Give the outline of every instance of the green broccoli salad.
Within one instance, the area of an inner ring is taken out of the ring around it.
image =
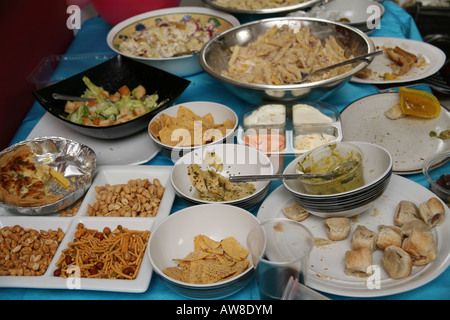
[[[90,101],[67,101],[65,107],[65,111],[69,115],[63,118],[75,123],[90,126],[108,126],[126,122],[141,116],[159,107],[164,101],[158,103],[158,94],[156,93],[150,95],[146,95],[146,89],[141,85],[131,90],[125,85],[120,88],[113,94],[94,84],[86,75],[83,80],[87,88],[81,97],[86,98],[94,98]]]

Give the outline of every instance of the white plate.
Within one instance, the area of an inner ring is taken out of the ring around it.
[[[62,250],[67,247],[67,243],[73,240],[77,224],[81,222],[88,228],[100,230],[107,226],[112,230],[119,225],[134,230],[151,230],[170,214],[175,196],[175,192],[170,181],[170,174],[172,166],[98,166],[95,178],[82,203],[76,216],[72,217],[45,216],[33,217],[12,215],[0,208],[0,227],[17,225],[38,230],[54,229],[61,228],[66,234],[57,251],[46,273],[39,277],[32,277],[0,276],[0,287],[44,288],[57,289],[73,289],[128,292],[138,293],[146,291],[150,283],[152,271],[147,252],[145,254],[137,279],[133,280],[93,279],[80,278],[78,282],[73,279],[68,280],[53,276],[53,272],[56,268],[55,264]],[[95,202],[96,191],[94,186],[102,186],[109,184],[127,183],[131,179],[147,178],[152,182],[156,177],[165,188],[158,212],[156,216],[147,218],[107,217],[92,217],[86,216],[87,205]]]
[[[414,267],[410,276],[406,278],[398,280],[391,279],[384,270],[380,263],[382,253],[379,249],[373,253],[374,265],[379,266],[380,276],[380,288],[369,289],[366,283],[367,279],[349,276],[344,273],[344,256],[346,251],[350,249],[350,236],[344,240],[320,247],[313,247],[310,258],[310,267],[306,284],[313,289],[333,294],[354,297],[377,297],[395,294],[411,290],[430,282],[446,270],[450,263],[450,234],[446,231],[450,229],[449,209],[445,205],[447,217],[443,224],[433,229],[437,240],[438,250],[438,257],[431,263],[422,267]],[[378,224],[393,225],[393,219],[395,208],[399,201],[404,200],[412,201],[418,204],[435,196],[432,192],[420,185],[408,179],[397,175],[393,175],[389,186],[385,193],[376,201],[368,211],[351,220],[352,232],[358,224],[364,226],[373,231],[378,232]],[[270,194],[268,198],[262,203],[257,215],[258,219],[262,221],[273,218],[284,217],[282,208],[293,204],[294,200],[288,193],[282,185]],[[322,223],[323,219],[315,216],[311,215],[301,223],[310,229],[316,238],[328,239]]]
[[[430,131],[440,132],[450,128],[450,112],[442,106],[441,113],[437,118],[429,119],[423,119],[411,117],[406,117],[395,120],[388,119],[384,114],[385,111],[400,101],[398,93],[383,93],[367,96],[355,101],[344,108],[341,114],[341,120],[343,136],[343,141],[359,141],[368,142],[380,145],[387,149],[391,154],[394,160],[393,167],[393,173],[408,174],[420,172],[424,161],[430,155],[446,150],[450,147],[450,141],[439,139],[435,137],[430,137]]]
[[[432,75],[439,71],[444,64],[446,59],[445,53],[440,49],[430,44],[424,42],[406,39],[383,37],[370,37],[373,41],[376,49],[382,49],[382,46],[395,48],[393,47],[398,46],[403,49],[416,55],[420,55],[425,59],[426,63],[424,66],[418,67],[414,66],[405,74],[397,78],[399,79],[385,81],[380,76],[386,73],[392,73],[392,70],[389,65],[393,62],[384,54],[375,57],[369,67],[372,71],[372,75],[365,79],[354,77],[350,78],[352,82],[371,84],[382,84],[408,82],[422,79]]]
[[[131,136],[119,139],[97,139],[84,135],[73,130],[61,122],[55,120],[52,115],[46,113],[39,121],[27,137],[27,139],[46,136],[55,136],[68,138],[84,144],[92,148],[96,153],[98,165],[135,165],[145,163],[152,159],[158,153],[160,149],[157,145],[153,144],[148,134],[145,130]]]
[[[131,230],[152,230],[153,226],[153,220],[146,218],[111,218],[81,217],[74,219],[55,217],[0,217],[0,227],[19,225],[23,227],[38,230],[44,229],[44,230],[61,228],[66,234],[45,274],[41,276],[0,276],[0,287],[34,288],[57,289],[116,291],[121,292],[131,292],[136,293],[145,292],[149,286],[152,274],[152,270],[148,255],[148,250],[146,250],[137,278],[133,280],[99,279],[77,278],[73,278],[65,279],[60,277],[56,277],[52,274],[56,268],[55,264],[59,258],[62,250],[66,248],[68,243],[73,241],[77,224],[81,222],[88,228],[92,229],[103,230],[104,227],[110,227],[113,231],[119,224]]]
[[[324,3],[322,8],[318,5],[318,9],[322,9],[323,12],[319,10],[318,18],[329,19],[332,17],[338,22],[344,17],[350,21],[341,23],[352,25],[363,24],[365,25],[374,20],[379,21],[383,15],[385,10],[383,4],[370,0],[360,0],[356,1],[352,0],[335,0]],[[376,6],[378,10],[373,10]]]
[[[155,217],[147,218],[135,218],[138,219],[148,219],[153,220],[156,225],[165,218],[169,216],[175,196],[175,191],[172,186],[170,177],[172,166],[157,166],[144,165],[140,166],[100,166],[90,188],[86,194],[80,206],[77,216],[86,216],[88,204],[92,205],[97,201],[96,198],[97,192],[95,189],[96,186],[100,186],[120,184],[125,184],[131,179],[143,179],[148,178],[151,183],[155,178],[159,180],[161,184],[165,189],[158,211]],[[102,218],[107,219],[107,217]]]

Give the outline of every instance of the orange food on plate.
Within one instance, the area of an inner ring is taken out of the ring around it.
[[[439,100],[431,93],[425,91],[401,87],[399,88],[400,102],[400,106],[403,114],[408,115],[424,118],[434,118],[440,115],[441,107]]]
[[[244,137],[244,143],[257,149],[264,152],[278,152],[284,150],[286,147],[286,139],[283,134],[265,133],[263,134],[249,134]]]

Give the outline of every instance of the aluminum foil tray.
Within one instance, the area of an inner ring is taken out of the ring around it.
[[[55,181],[51,180],[49,183],[50,190],[54,195],[61,194],[64,196],[54,203],[36,207],[20,207],[2,202],[0,200],[0,206],[13,213],[23,215],[45,215],[59,211],[71,205],[83,196],[89,188],[92,182],[96,167],[96,154],[91,148],[78,142],[60,137],[41,137],[23,141],[9,147],[0,152],[0,157],[22,145],[29,145],[31,149],[35,154],[35,161],[39,164],[45,164],[62,173],[72,183],[68,189],[63,187]]]

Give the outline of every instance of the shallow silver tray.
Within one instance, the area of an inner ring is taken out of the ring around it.
[[[35,161],[39,164],[47,164],[52,168],[62,173],[71,182],[71,186],[67,189],[63,187],[55,181],[49,181],[50,190],[54,195],[61,194],[64,196],[53,203],[36,207],[20,207],[2,202],[0,200],[0,205],[6,210],[19,215],[44,215],[57,212],[71,205],[84,195],[90,186],[96,169],[96,156],[94,151],[89,147],[78,142],[68,139],[60,137],[40,137],[20,142],[9,147],[0,152],[0,157],[22,145],[28,145],[35,154]]]

